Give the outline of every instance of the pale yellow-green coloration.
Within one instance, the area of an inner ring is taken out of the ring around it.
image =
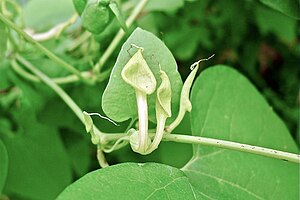
[[[121,75],[124,81],[135,89],[137,103],[139,122],[139,130],[131,135],[130,139],[130,143],[134,151],[141,154],[145,154],[151,140],[148,136],[148,111],[147,96],[153,93],[156,89],[156,80],[154,75],[150,69],[142,54],[143,48],[139,47],[135,45],[131,45],[138,48],[137,52],[136,52],[126,64],[122,70]]]
[[[182,109],[186,111],[191,112],[192,106],[189,96],[190,96],[190,92],[191,88],[193,82],[199,67],[199,62],[189,75],[185,82],[184,83],[181,94],[180,101],[180,110]]]
[[[146,153],[149,154],[155,150],[156,149],[157,149],[162,139],[164,132],[166,119],[171,116],[171,98],[172,94],[171,85],[170,81],[167,75],[164,71],[160,70],[160,76],[162,81],[158,89],[157,88],[156,108],[156,116],[157,124],[155,136],[153,140]]]
[[[145,153],[146,152],[141,152],[139,148],[140,148],[139,139],[139,131],[135,130],[136,129],[133,129],[129,130],[131,135],[130,136],[130,145],[133,151],[144,155]],[[147,140],[146,144],[148,144],[145,146],[149,147],[151,143],[151,138],[147,136]]]
[[[186,112],[191,112],[192,108],[192,105],[189,97],[190,95],[190,90],[195,77],[199,67],[199,62],[195,62],[191,67],[192,71],[187,78],[182,88],[180,99],[180,106],[178,115],[174,121],[166,128],[166,132],[170,133],[171,132],[177,127],[182,120]]]
[[[138,49],[138,50],[127,63],[124,67],[121,73],[122,77],[123,80],[137,90],[138,90],[147,94],[148,95],[152,94],[155,91],[156,87],[156,81],[155,77],[147,63],[143,57],[142,53],[142,49]]]
[[[94,145],[95,143],[95,145],[100,143],[100,139],[99,138],[94,132],[93,125],[93,121],[89,114],[88,113],[84,111],[83,113],[84,117],[85,123],[86,132],[91,134],[91,140]]]
[[[166,117],[171,117],[171,99],[172,93],[170,80],[165,72],[161,70],[160,72],[160,76],[162,81],[158,89],[157,90],[157,96],[156,111],[157,116],[160,113],[162,108],[165,113]]]

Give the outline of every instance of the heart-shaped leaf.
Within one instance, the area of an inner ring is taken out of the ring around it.
[[[109,82],[104,92],[102,99],[102,106],[106,115],[117,122],[124,121],[130,118],[136,119],[137,117],[136,98],[134,89],[121,78],[121,72],[124,67],[137,50],[136,48],[131,48],[132,43],[144,49],[143,56],[149,66],[155,77],[159,86],[161,81],[160,76],[160,71],[159,64],[161,65],[161,69],[166,72],[170,80],[172,88],[172,110],[173,116],[177,116],[180,94],[182,86],[182,81],[177,70],[177,65],[174,58],[171,53],[162,41],[161,41],[153,34],[144,30],[137,28],[131,35],[123,45],[112,71]],[[149,115],[149,119],[155,123],[155,108],[156,94],[154,93],[148,97]]]
[[[297,148],[286,127],[259,93],[247,79],[236,71],[228,67],[221,66],[217,66],[205,70],[196,81],[192,91],[192,101],[191,122],[193,135],[215,138],[249,144],[291,152],[298,152]],[[202,194],[204,199],[299,199],[299,165],[279,160],[251,154],[211,147],[196,145],[194,147],[194,155],[190,162],[183,169],[196,189]]]
[[[86,175],[68,187],[58,196],[57,200],[83,200],[81,199],[90,200],[99,200],[103,199],[107,200],[124,199],[195,199],[197,195],[184,173],[178,169],[166,165],[155,163],[138,164],[136,163],[125,163],[94,171]]]

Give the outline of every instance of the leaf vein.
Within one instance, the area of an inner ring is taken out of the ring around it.
[[[198,174],[212,178],[218,181],[219,183],[220,181],[225,183],[231,185],[231,186],[241,190],[256,198],[260,200],[264,200],[264,198],[256,194],[251,191],[250,191],[246,188],[240,186],[236,184],[231,182],[224,179],[222,179],[216,176],[202,172],[193,170],[185,170],[188,171]]]

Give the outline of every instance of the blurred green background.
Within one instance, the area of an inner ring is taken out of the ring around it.
[[[267,0],[194,0],[150,0],[143,12],[139,15],[131,30],[138,26],[152,32],[164,41],[175,57],[183,81],[190,72],[189,66],[196,61],[214,54],[214,58],[202,64],[202,69],[217,64],[226,64],[235,68],[247,77],[254,84],[285,123],[299,147],[299,57],[300,53],[299,38],[299,1],[287,0],[288,7],[271,7]],[[0,190],[4,187],[2,199],[52,199],[67,185],[92,170],[99,168],[96,158],[96,148],[91,144],[89,135],[85,133],[84,127],[69,108],[51,89],[40,83],[34,83],[19,76],[11,66],[8,52],[5,58],[0,60],[0,138],[6,148],[9,162],[8,173],[5,183],[0,183]],[[81,43],[77,45],[86,33],[82,27],[79,19],[75,24],[69,27],[60,37],[42,43],[61,58],[82,70],[89,70],[103,53],[119,29],[118,23],[115,19],[102,34],[89,36]],[[75,11],[71,0],[15,0],[20,6],[20,10],[16,10],[12,4],[7,3],[7,10],[11,14],[10,18],[25,29],[37,32],[47,31],[54,26],[69,19]],[[107,155],[108,163],[113,164],[128,161],[142,162],[153,161],[181,167],[189,160],[192,154],[192,145],[163,142],[159,149],[149,156],[137,155],[128,147]],[[101,112],[101,97],[108,79],[91,87],[80,83],[70,83],[62,86],[81,108],[89,112]],[[50,77],[62,77],[68,75],[68,72],[49,59],[31,45],[23,42],[20,54],[29,60]],[[105,120],[94,118],[95,124],[104,132],[123,132],[130,122],[124,122],[117,128]],[[139,0],[117,1],[127,17]],[[174,132],[190,134],[189,115]],[[103,69],[111,69],[116,59],[121,43]]]

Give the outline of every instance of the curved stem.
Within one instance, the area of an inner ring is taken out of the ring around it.
[[[101,57],[98,62],[94,67],[94,72],[99,73],[101,69],[105,63],[111,55],[122,39],[125,35],[125,33],[121,27],[119,31],[112,41],[106,50]],[[131,14],[126,21],[126,26],[129,28],[140,13],[143,9],[149,0],[140,0],[139,4],[135,7]]]
[[[79,107],[66,93],[66,92],[55,83],[47,76],[42,72],[35,67],[29,62],[21,56],[19,55],[17,55],[17,60],[24,64],[24,66],[28,69],[38,77],[47,85],[57,93],[65,102],[77,116],[83,124],[85,122],[84,119],[82,112],[82,111]]]
[[[97,157],[99,164],[102,168],[108,167],[109,165],[106,160],[105,157],[105,156],[102,150],[100,145],[98,145],[97,148]]]
[[[17,60],[12,60],[11,63],[11,65],[14,71],[18,74],[24,78],[33,82],[41,82],[39,78],[38,77],[33,75],[30,73],[29,73],[20,66],[16,61]]]
[[[106,153],[110,153],[121,148],[125,146],[129,143],[130,137],[131,136],[125,136],[123,137],[118,139],[109,149],[103,148],[101,149]]]
[[[138,121],[139,125],[138,144],[139,144],[138,149],[139,153],[143,153],[146,151],[148,142],[148,111],[147,98],[147,94],[136,89],[136,94],[138,113]]]
[[[157,149],[162,139],[164,132],[166,118],[165,115],[161,114],[161,115],[156,118],[158,118],[157,121],[158,122],[157,125],[156,133],[154,138],[150,146],[147,151],[147,155],[148,154],[152,152],[156,149]]]
[[[84,115],[83,117],[83,112],[80,108],[66,92],[49,78],[49,77],[35,67],[29,62],[22,57],[17,55],[17,59],[21,61],[27,69],[28,69],[34,74],[38,77],[47,85],[57,93],[70,108],[80,120],[83,124],[85,124]],[[98,146],[97,152],[97,156],[99,163],[101,167],[107,167],[108,165],[105,159],[105,157],[101,149],[102,148]],[[101,139],[104,134],[97,127],[93,125],[93,128],[95,132],[95,134],[99,136],[101,142]]]
[[[30,73],[25,70],[14,60],[12,60],[11,63],[12,67],[16,73],[17,73],[24,78],[30,81],[35,82],[41,82],[41,80],[36,76]],[[78,81],[79,80],[77,76],[75,75],[70,75],[70,76],[55,78],[51,78],[52,81],[58,84],[66,84]],[[82,76],[88,79],[88,78],[90,79],[94,78],[91,73],[92,72],[85,71],[87,72],[81,72]],[[100,79],[102,80],[104,78],[100,77],[99,76],[99,81]],[[22,60],[18,60],[22,63],[23,65]]]
[[[69,26],[75,23],[78,17],[78,15],[79,14],[75,13],[66,21],[58,24],[47,31],[46,32],[38,33],[34,33],[32,34],[27,31],[27,35],[28,33],[34,40],[39,41],[45,41],[54,38],[58,38],[65,29]]]
[[[180,104],[180,106],[178,114],[174,121],[168,126],[165,129],[166,133],[170,133],[180,124],[184,117],[187,110]]]
[[[4,16],[4,15],[0,13],[0,20],[4,22],[7,26],[14,30],[26,40],[31,43],[35,45],[37,49],[38,49],[55,62],[62,66],[63,67],[70,72],[76,75],[81,80],[89,84],[90,84],[94,83],[90,80],[89,79],[85,79],[77,69],[60,58],[50,51],[45,47],[43,45],[36,41],[21,29],[15,24]]]
[[[198,144],[202,144],[202,145],[218,147],[228,149],[242,152],[246,152],[250,153],[264,156],[272,158],[280,159],[286,161],[297,163],[300,163],[300,155],[286,152],[267,148],[256,146],[245,144],[234,142],[222,140],[210,138],[201,137],[197,136],[184,135],[174,134],[164,134],[163,136],[163,140],[166,141],[170,141],[183,143]]]

